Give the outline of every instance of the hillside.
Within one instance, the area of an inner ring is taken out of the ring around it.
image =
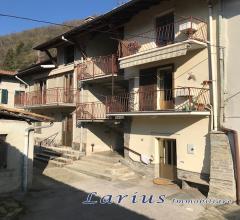
[[[23,68],[36,62],[37,58],[37,52],[31,49],[35,46],[43,42],[59,35],[69,30],[69,27],[59,26],[48,26],[46,27],[37,28],[25,31],[4,36],[0,36],[0,69],[9,70],[15,70]],[[72,26],[76,26],[81,24],[83,22],[80,20],[76,20],[72,21],[66,22],[64,24]]]

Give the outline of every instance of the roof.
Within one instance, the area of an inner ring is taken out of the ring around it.
[[[54,118],[51,118],[43,115],[37,114],[23,110],[18,109],[14,108],[10,108],[0,105],[0,119],[6,119],[17,120],[31,122],[53,122],[54,120]]]
[[[28,74],[35,73],[45,70],[45,69],[40,66],[43,65],[49,65],[53,64],[51,60],[47,60],[34,64],[30,65],[30,66],[20,70],[17,73],[17,75],[24,75]]]
[[[0,68],[0,75],[9,76],[14,76],[16,73],[16,71],[15,71],[1,70]]]
[[[85,32],[88,31],[104,31],[108,30],[112,27],[120,27],[127,22],[136,14],[141,11],[149,8],[154,5],[159,4],[159,3],[164,0],[132,0],[112,10],[89,21],[84,23],[81,25],[52,39],[37,46],[33,49],[44,51],[42,50],[48,50],[46,49],[52,48],[65,44],[67,44],[67,42],[62,40],[62,35],[66,38],[70,37],[70,38]]]

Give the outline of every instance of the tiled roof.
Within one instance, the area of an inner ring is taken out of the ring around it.
[[[16,71],[12,71],[2,70],[0,68],[0,75],[8,75],[12,76],[16,74]]]

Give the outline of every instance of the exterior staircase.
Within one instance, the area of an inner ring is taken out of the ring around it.
[[[128,167],[119,162],[122,157],[118,154],[115,152],[102,152],[98,153],[95,153],[90,156],[86,156],[77,161],[74,161],[74,163],[65,166],[65,168],[71,171],[76,172],[98,178],[103,179],[110,181],[114,181],[119,180],[121,181],[136,180],[143,177],[143,176],[134,172]]]
[[[35,146],[34,160],[40,162],[44,163],[49,167],[62,167],[72,163],[85,155],[84,153],[80,153],[79,151],[76,151],[69,147],[63,146],[56,147],[54,146]]]

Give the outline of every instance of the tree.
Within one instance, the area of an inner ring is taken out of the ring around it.
[[[3,67],[8,70],[15,70],[16,66],[15,68],[15,54],[13,49],[12,48],[8,49],[8,50],[3,63]]]

